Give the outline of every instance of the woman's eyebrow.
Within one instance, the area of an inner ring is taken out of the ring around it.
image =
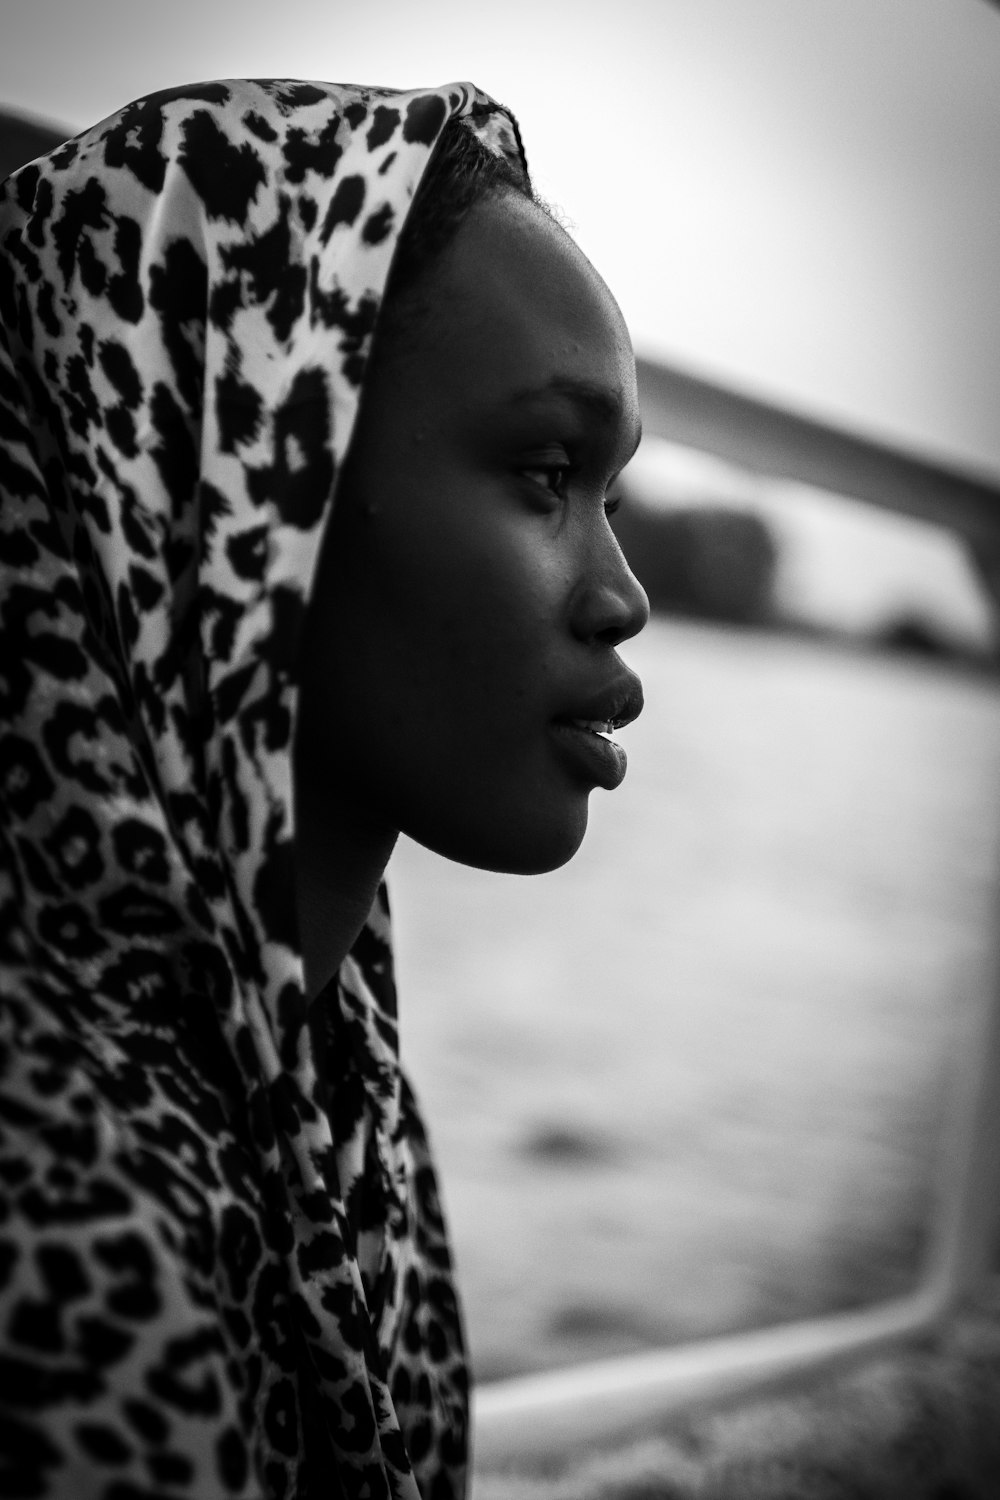
[[[549,382],[521,390],[510,397],[509,404],[516,405],[552,395],[561,395],[585,407],[594,415],[608,422],[617,422],[620,417],[622,406],[620,398],[612,388],[574,377],[553,377]]]
[[[580,406],[606,426],[618,425],[622,415],[622,400],[612,387],[575,377],[557,376],[540,385],[523,389],[513,394],[509,399],[508,405],[515,406],[554,395],[563,396]],[[633,451],[637,448],[641,437],[641,422],[637,427]]]

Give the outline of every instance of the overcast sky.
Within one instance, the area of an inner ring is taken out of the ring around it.
[[[469,77],[516,110],[540,190],[568,214],[577,237],[618,296],[640,350],[924,452],[1000,473],[1000,14],[983,0],[512,0],[492,5],[463,0],[181,0],[147,5],[140,0],[3,0],[0,101],[82,128],[142,92],[208,76],[291,76],[412,85]]]

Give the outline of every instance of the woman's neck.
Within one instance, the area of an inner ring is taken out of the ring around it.
[[[365,923],[397,838],[395,830],[376,835],[345,826],[333,830],[327,823],[320,829],[305,816],[298,820],[299,832],[296,843],[296,892],[306,996],[311,1002],[332,980]]]

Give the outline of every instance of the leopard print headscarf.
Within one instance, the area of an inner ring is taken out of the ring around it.
[[[388,912],[382,895],[340,975],[307,1013],[293,899],[291,766],[298,640],[323,531],[357,410],[375,321],[399,230],[443,123],[457,115],[495,151],[524,163],[514,119],[467,83],[412,93],[290,81],[227,81],[177,89],[138,101],[12,177],[0,192],[0,1161],[5,1209],[0,1228],[0,1388],[8,1419],[0,1450],[0,1492],[68,1496],[329,1496],[442,1500],[465,1493],[467,1382],[458,1309],[427,1141],[399,1068]]]

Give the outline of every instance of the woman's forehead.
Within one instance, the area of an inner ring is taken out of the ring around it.
[[[431,320],[425,347],[450,369],[456,383],[470,380],[482,391],[514,404],[538,395],[570,396],[599,418],[636,421],[635,370],[630,338],[619,307],[598,273],[563,229],[538,207],[511,195],[479,205],[458,233],[438,280],[440,318]]]

